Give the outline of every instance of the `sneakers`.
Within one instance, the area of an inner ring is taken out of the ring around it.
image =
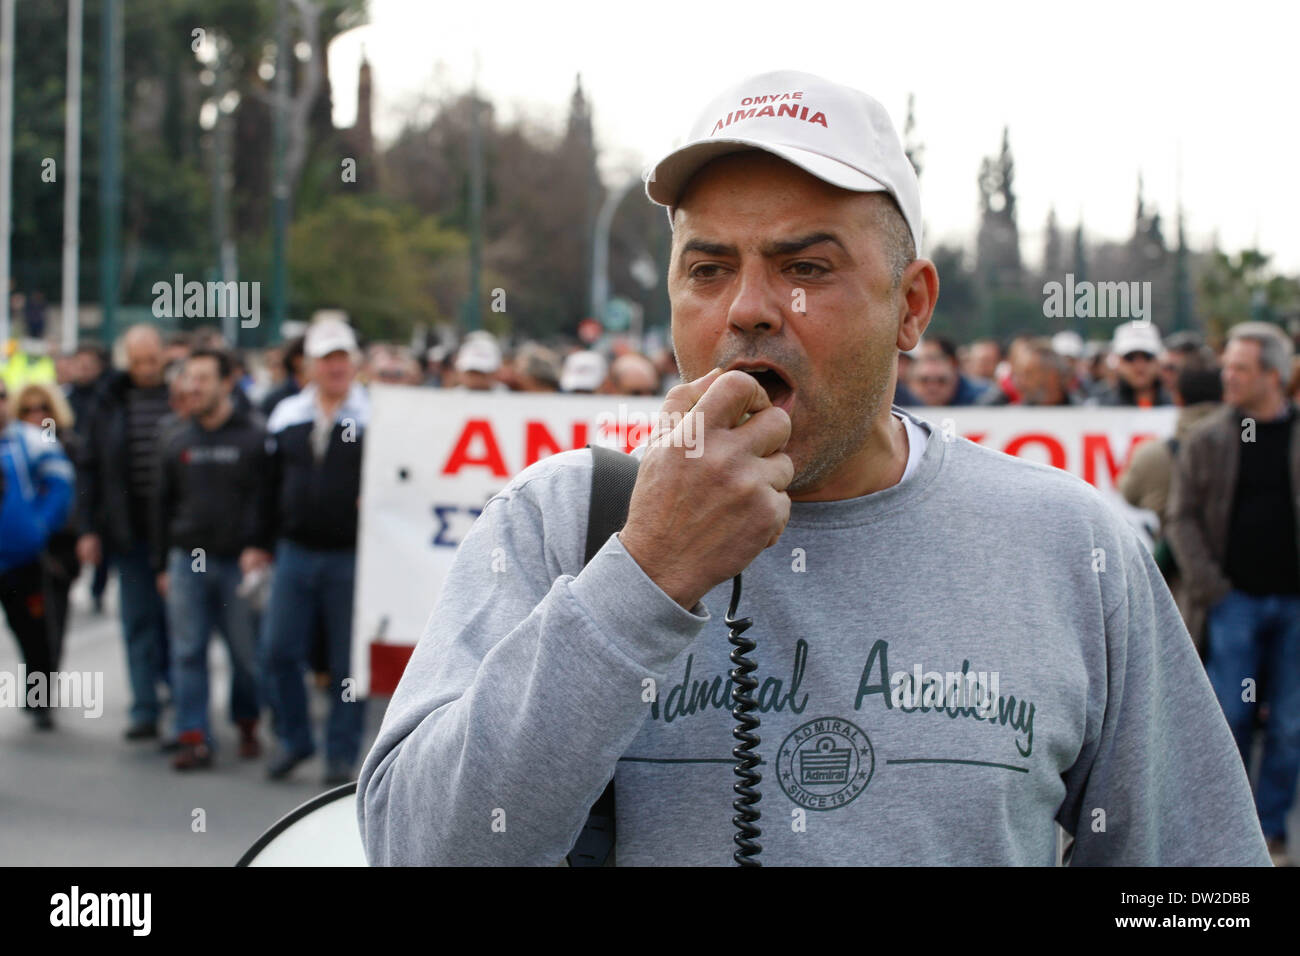
[[[172,760],[172,768],[178,771],[184,771],[210,768],[212,764],[212,752],[202,731],[186,731],[179,735],[178,740],[180,747]]]
[[[268,778],[272,780],[283,780],[301,763],[311,758],[314,754],[314,750],[297,754],[287,751],[282,751],[269,763],[267,771]]]
[[[156,723],[151,722],[149,723],[140,723],[131,725],[124,734],[124,738],[129,741],[137,741],[142,740],[157,739],[159,735],[158,729]]]
[[[239,756],[243,759],[254,759],[262,755],[262,747],[256,734],[257,718],[244,718],[237,721],[240,734]]]

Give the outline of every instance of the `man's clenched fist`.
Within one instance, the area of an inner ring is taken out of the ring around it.
[[[783,450],[790,435],[791,423],[786,411],[772,405],[760,382],[745,372],[715,369],[703,377],[670,389],[661,410],[661,421],[677,423],[673,431],[656,430],[643,457],[620,541],[649,577],[666,593],[688,610],[718,584],[743,571],[762,550],[776,543],[788,522],[791,502],[786,490],[793,478],[793,462]],[[684,442],[673,437],[680,432],[694,436],[689,457]]]

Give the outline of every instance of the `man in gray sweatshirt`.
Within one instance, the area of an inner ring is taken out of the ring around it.
[[[725,613],[733,576],[744,571],[740,615],[753,618],[761,759],[762,861],[768,864],[1054,864],[1057,822],[1074,835],[1073,864],[1269,864],[1241,759],[1169,592],[1144,545],[1091,487],[1062,471],[1011,458],[934,429],[892,404],[898,351],[913,349],[930,320],[939,291],[935,265],[922,258],[918,184],[884,108],[864,94],[803,73],[775,72],[743,81],[706,105],[687,143],[654,166],[646,192],[667,209],[675,232],[668,278],[675,353],[685,382],[667,394],[659,429],[643,449],[626,525],[583,567],[591,462],[588,450],[560,453],[526,469],[488,503],[464,542],[360,774],[357,814],[372,864],[555,864],[563,860],[611,776],[616,779],[618,864],[728,865],[733,854],[732,740]]]

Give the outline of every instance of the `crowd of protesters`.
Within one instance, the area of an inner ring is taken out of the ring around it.
[[[1084,342],[1075,332],[1062,332],[1047,338],[1026,333],[1012,337],[1006,346],[987,338],[959,347],[943,337],[927,337],[914,349],[901,355],[895,403],[905,406],[1053,406],[1150,407],[1176,405],[1177,378],[1188,365],[1217,373],[1219,356],[1198,333],[1180,332],[1163,339],[1154,323],[1132,322],[1117,327],[1111,341]],[[1290,396],[1300,396],[1300,365],[1294,361],[1295,368],[1286,375]]]
[[[30,672],[58,670],[72,584],[86,568],[95,609],[100,610],[109,567],[115,568],[131,695],[126,739],[160,741],[178,771],[213,766],[207,645],[219,633],[230,657],[227,716],[238,729],[240,758],[262,757],[261,717],[270,714],[275,744],[267,775],[282,779],[319,749],[308,711],[312,685],[331,697],[322,741],[328,783],[352,780],[362,742],[363,704],[350,690],[351,626],[362,452],[369,415],[368,384],[432,386],[454,390],[662,396],[678,380],[673,356],[525,342],[509,349],[488,332],[469,333],[456,348],[376,343],[362,349],[349,325],[331,317],[261,354],[257,374],[212,330],[166,336],[149,326],[134,326],[120,339],[120,369],[99,346],[87,344],[53,362],[51,373],[24,381],[10,361],[0,392],[0,459],[5,505],[0,517],[0,599]],[[957,344],[935,335],[900,357],[895,404],[910,406],[1177,407],[1175,435],[1138,446],[1118,482],[1123,497],[1157,517],[1155,559],[1164,572],[1249,767],[1255,730],[1264,729],[1256,797],[1265,837],[1279,856],[1300,770],[1300,444],[1300,365],[1293,340],[1269,323],[1238,324],[1218,350],[1193,332],[1162,337],[1154,324],[1133,322],[1118,327],[1109,342],[1085,342],[1073,332]],[[54,726],[49,706],[27,708],[38,728]],[[172,728],[162,727],[165,703],[173,706]],[[1243,694],[1244,677],[1259,685]]]

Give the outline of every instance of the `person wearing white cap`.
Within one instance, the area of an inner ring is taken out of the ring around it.
[[[653,166],[646,192],[667,209],[674,230],[668,272],[672,338],[683,381],[664,398],[661,431],[635,452],[639,465],[625,522],[584,564],[594,455],[584,447],[533,463],[488,502],[461,547],[358,780],[358,817],[371,864],[554,864],[566,858],[595,798],[616,783],[617,864],[728,865],[736,851],[730,706],[727,611],[736,574],[745,576],[739,615],[752,614],[761,733],[762,858],[774,864],[1057,864],[1057,822],[1074,834],[1074,864],[1268,864],[1240,757],[1170,595],[1142,542],[1091,486],[1060,470],[1016,459],[941,431],[892,404],[898,352],[916,347],[939,294],[936,267],[923,257],[918,182],[884,108],[865,94],[810,74],[780,71],[749,78],[704,103],[687,142]],[[1106,574],[1093,570],[1098,548],[1107,556]],[[504,557],[509,576],[485,571]]]
[[[607,364],[605,358],[597,352],[586,350],[571,353],[565,357],[560,378],[560,388],[562,392],[591,394],[597,392],[604,385],[607,374]]]
[[[1072,330],[1063,330],[1053,335],[1051,339],[1052,350],[1063,359],[1069,371],[1068,384],[1077,398],[1077,403],[1082,403],[1086,396],[1082,391],[1083,385],[1087,380],[1087,367],[1084,357],[1085,344],[1082,336]]]
[[[457,353],[455,363],[459,387],[467,390],[482,391],[504,391],[507,387],[495,378],[502,365],[502,355],[500,347],[495,338],[488,333],[476,332],[468,336]]]
[[[367,392],[355,381],[360,357],[356,336],[346,322],[331,318],[314,322],[306,333],[304,344],[309,383],[302,391],[278,403],[267,424],[268,459],[265,507],[269,541],[274,541],[274,574],[263,622],[264,665],[278,748],[267,769],[271,779],[283,779],[316,752],[304,678],[318,642],[325,645],[332,701],[324,740],[326,785],[349,781],[360,749],[365,704],[346,692],[344,681],[352,676],[351,631],[363,441],[370,414]],[[272,555],[264,551],[240,560],[247,575],[269,565]]]
[[[1053,335],[1051,339],[1051,347],[1058,354],[1072,361],[1082,358],[1084,345],[1082,338],[1078,333],[1070,330],[1064,330]]]
[[[1161,383],[1157,358],[1162,349],[1160,333],[1153,323],[1141,321],[1133,321],[1118,326],[1113,333],[1111,353],[1116,364],[1117,378],[1115,385],[1098,393],[1092,403],[1103,406],[1123,406],[1152,407],[1172,404],[1172,399]]]

